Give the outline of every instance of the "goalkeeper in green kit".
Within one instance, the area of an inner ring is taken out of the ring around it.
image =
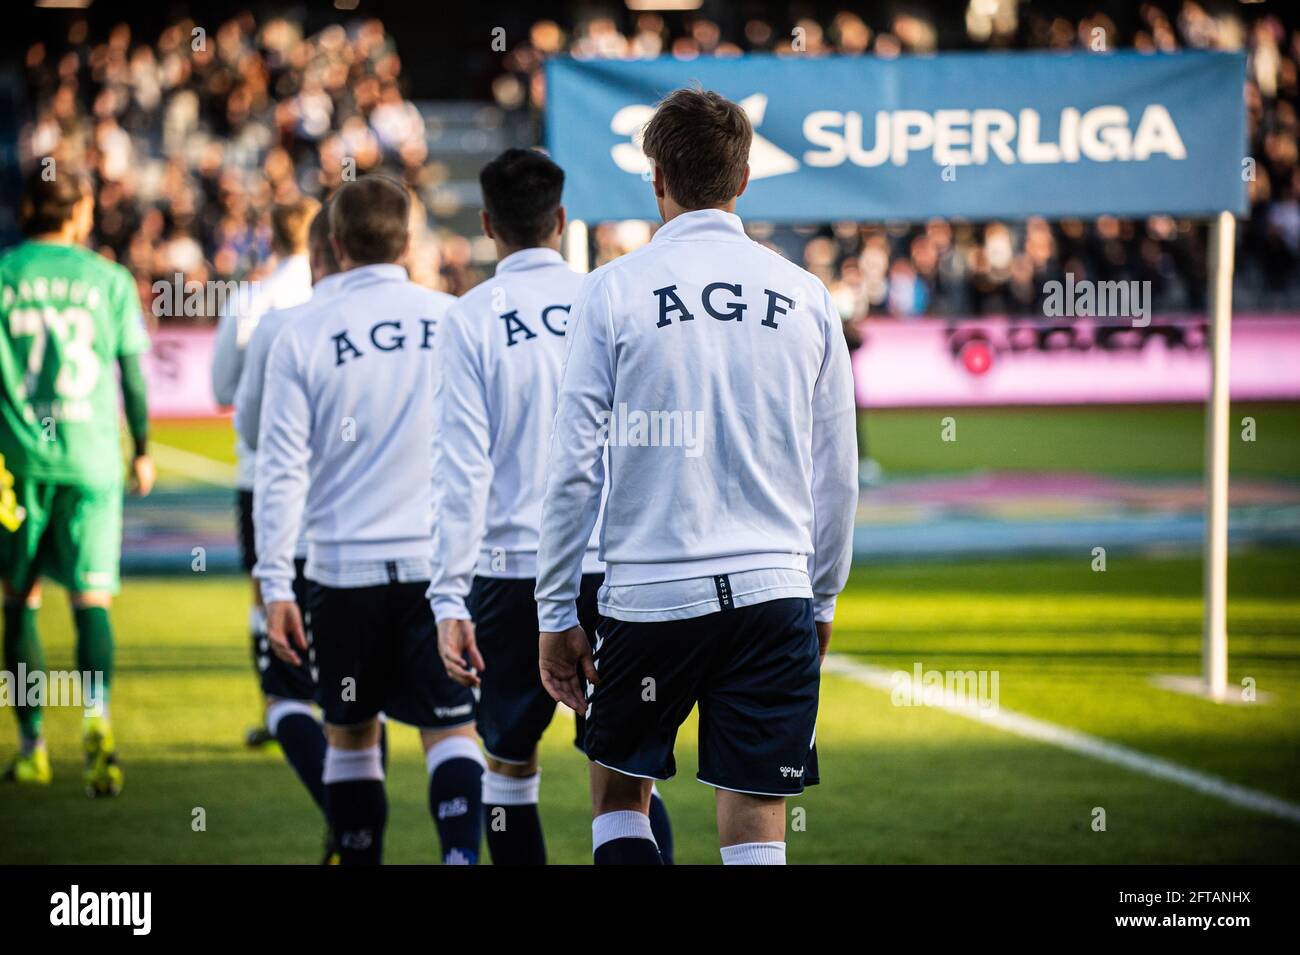
[[[52,772],[42,733],[42,701],[30,699],[31,674],[47,666],[36,627],[43,575],[67,588],[75,615],[77,670],[81,673],[85,783],[89,796],[118,794],[123,780],[109,719],[109,696],[113,666],[113,637],[108,610],[118,587],[122,524],[123,468],[117,393],[117,369],[133,446],[132,490],[147,495],[154,481],[154,466],[147,454],[147,399],[139,358],[149,345],[135,283],[129,271],[84,247],[93,223],[94,199],[82,177],[61,171],[50,181],[35,173],[26,183],[19,218],[27,240],[0,257],[0,578],[4,585],[3,628],[4,667],[13,682],[25,671],[29,693],[17,682],[20,752],[4,769],[4,778],[18,783],[49,784]]]

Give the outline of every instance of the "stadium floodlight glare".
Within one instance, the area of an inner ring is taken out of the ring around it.
[[[35,0],[34,6],[38,8],[49,9],[84,9],[89,8],[93,0]]]

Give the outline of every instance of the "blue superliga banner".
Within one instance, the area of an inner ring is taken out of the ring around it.
[[[589,220],[657,217],[639,134],[658,99],[675,88],[698,83],[742,104],[754,125],[750,186],[737,207],[742,217],[775,222],[867,221],[962,217],[970,219],[1168,214],[1195,216],[1246,211],[1246,183],[1253,165],[1245,155],[1244,54],[1199,52],[1150,55],[1126,52],[1106,54],[1017,53],[960,53],[896,58],[751,56],[684,61],[672,58],[637,61],[555,59],[547,65],[547,148],[568,173],[564,199],[571,217]]]

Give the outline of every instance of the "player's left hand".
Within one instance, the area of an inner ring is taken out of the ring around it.
[[[280,659],[295,666],[300,665],[301,659],[294,649],[295,645],[303,651],[307,651],[307,643],[301,614],[295,601],[272,601],[266,605],[267,635],[273,651]]]
[[[540,632],[539,637],[539,668],[544,687],[552,698],[569,707],[576,713],[585,713],[587,705],[582,678],[595,685],[599,680],[587,635],[579,625],[562,632]]]
[[[466,687],[477,688],[482,684],[478,674],[487,668],[477,647],[474,624],[471,620],[446,618],[437,622],[438,643],[439,653],[448,675],[456,682]]]
[[[823,665],[830,645],[832,632],[832,622],[828,621],[826,622],[816,622],[815,625],[819,646],[819,667]]]
[[[151,456],[143,454],[133,458],[131,466],[131,481],[130,488],[132,494],[143,497],[149,495],[154,485],[156,478],[156,467]]]

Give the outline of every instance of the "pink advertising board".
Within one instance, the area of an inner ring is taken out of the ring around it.
[[[151,336],[152,349],[144,358],[143,365],[149,388],[150,416],[164,418],[188,418],[218,416],[219,410],[213,397],[211,370],[215,334],[213,329],[163,328],[154,331]]]
[[[982,318],[970,319],[869,320],[865,325],[865,341],[853,356],[858,404],[867,407],[1176,402],[1204,401],[1209,387],[1207,325],[1201,317],[1153,319],[1145,329],[1080,317],[1047,324],[1041,319]],[[1237,400],[1300,400],[1300,316],[1235,316],[1232,327],[1231,394]]]
[[[873,319],[866,324],[865,343],[853,355],[858,401],[864,407],[895,407],[963,405],[1183,402],[1204,400],[1210,379],[1204,319],[1154,319],[1146,329],[1075,319],[1053,325],[1002,318],[948,320],[928,318],[909,321]],[[1300,400],[1300,316],[1236,316],[1232,327],[1231,395],[1238,400]],[[152,413],[157,417],[205,417],[219,415],[211,390],[212,329],[163,328],[152,333],[153,348],[145,361]]]

